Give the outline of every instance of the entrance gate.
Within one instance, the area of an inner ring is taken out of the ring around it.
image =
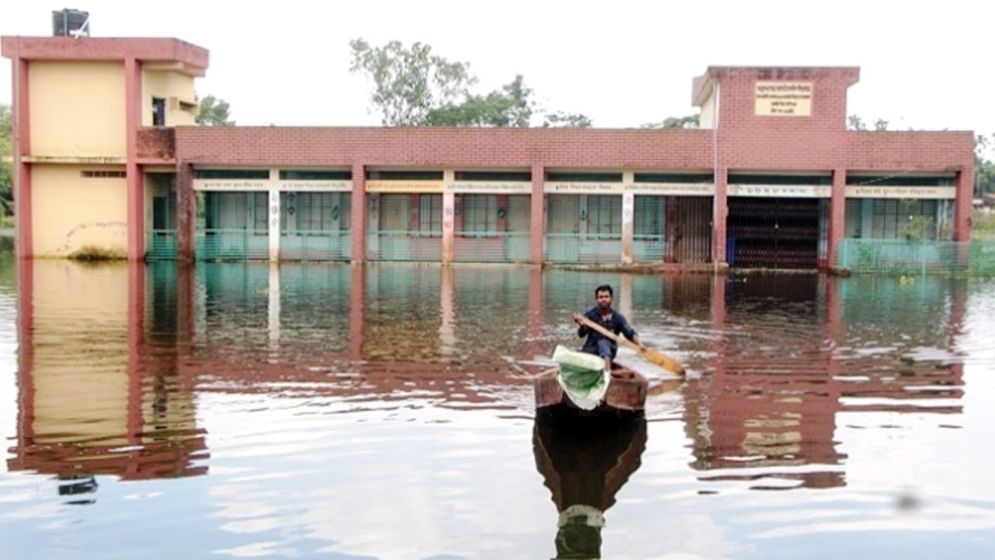
[[[794,198],[729,197],[727,252],[730,266],[749,268],[816,268],[818,263],[820,203],[818,199]]]

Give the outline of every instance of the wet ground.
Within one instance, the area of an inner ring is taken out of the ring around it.
[[[598,557],[618,559],[679,558],[989,558],[995,555],[995,487],[989,476],[995,436],[995,282],[929,279],[833,278],[818,275],[662,276],[473,266],[286,264],[200,264],[193,269],[39,261],[15,268],[8,249],[0,259],[0,422],[7,456],[0,469],[0,558],[302,557],[412,559]],[[625,311],[645,342],[680,359],[691,372],[683,384],[666,384],[666,374],[623,354],[652,379],[646,421],[609,431],[579,432],[534,421],[531,381],[557,344],[579,345],[569,314],[593,303],[593,288],[603,282],[616,287],[616,306]]]

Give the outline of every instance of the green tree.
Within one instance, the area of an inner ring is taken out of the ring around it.
[[[681,117],[667,117],[661,122],[648,123],[641,125],[641,128],[670,129],[678,128],[681,129],[692,129],[699,128],[699,114],[693,114]]]
[[[995,193],[995,162],[986,158],[986,153],[990,146],[995,145],[995,132],[989,137],[979,134],[975,136],[974,165],[974,191],[976,198],[987,193]]]
[[[11,215],[13,211],[13,193],[12,164],[10,160],[12,153],[12,125],[11,106],[4,104],[0,104],[0,215]]]
[[[847,123],[848,129],[852,130],[861,131],[870,130],[863,119],[857,114],[847,116]],[[873,123],[873,131],[887,131],[890,124],[889,121],[881,118],[876,118]]]
[[[590,118],[585,115],[578,113],[572,113],[560,111],[550,113],[546,113],[544,117],[543,127],[550,128],[588,128],[592,126],[592,122]]]
[[[453,62],[432,53],[432,47],[417,41],[409,47],[397,41],[391,41],[382,46],[372,46],[362,38],[351,40],[352,58],[351,71],[365,73],[375,86],[370,101],[382,115],[381,123],[390,126],[465,126],[528,127],[535,116],[544,116],[544,126],[591,126],[591,120],[584,115],[559,112],[549,112],[538,107],[533,98],[533,90],[526,86],[523,75],[516,75],[512,81],[498,89],[486,94],[479,94],[469,91],[476,80],[469,72],[469,62]]]
[[[198,125],[205,126],[233,126],[237,123],[230,118],[230,106],[228,102],[212,95],[208,95],[199,101],[199,110],[195,121]]]
[[[408,48],[398,41],[391,41],[380,47],[371,46],[366,40],[360,38],[349,41],[352,52],[351,72],[364,72],[374,82],[374,91],[370,99],[382,114],[382,124],[390,126],[408,126],[423,125],[431,111],[454,105],[459,98],[468,95],[468,87],[475,81],[469,72],[469,63],[451,62],[442,57],[432,54],[432,46],[417,41]]]
[[[467,94],[460,104],[448,104],[429,110],[425,117],[424,124],[435,126],[464,126],[525,127],[529,126],[534,110],[534,104],[530,97],[533,91],[525,85],[522,75],[517,75],[513,81],[484,96]]]

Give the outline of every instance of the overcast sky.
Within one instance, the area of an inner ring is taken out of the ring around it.
[[[380,119],[368,103],[371,86],[362,75],[349,73],[349,40],[360,36],[377,45],[392,39],[426,42],[447,59],[470,62],[481,93],[499,87],[521,72],[543,108],[588,114],[597,127],[631,127],[697,111],[691,104],[691,79],[711,65],[798,65],[861,66],[861,81],[850,89],[848,111],[870,122],[883,117],[894,128],[970,130],[987,134],[995,133],[995,68],[991,67],[993,10],[981,2],[786,1],[638,2],[618,0],[556,2],[505,0],[498,2],[361,0],[357,2],[307,2],[294,0],[254,3],[175,0],[168,2],[85,0],[69,7],[90,11],[93,36],[142,36],[177,37],[210,50],[210,68],[197,85],[199,95],[213,94],[230,102],[238,125],[377,125]],[[0,7],[0,35],[50,35],[51,12],[67,5],[13,0]],[[11,102],[10,60],[2,59],[0,70],[0,102]]]

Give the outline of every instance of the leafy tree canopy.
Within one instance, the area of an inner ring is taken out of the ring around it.
[[[7,215],[12,214],[13,210],[12,183],[12,165],[10,161],[12,153],[12,129],[11,106],[4,104],[0,104],[0,214]]]
[[[591,126],[591,120],[584,115],[544,111],[533,99],[533,90],[526,85],[523,76],[519,75],[501,88],[485,94],[473,93],[470,88],[476,83],[468,62],[452,62],[433,53],[431,46],[416,41],[409,47],[398,41],[391,41],[381,46],[370,45],[366,40],[360,38],[350,41],[352,53],[351,71],[365,74],[373,83],[372,104],[381,114],[381,123],[388,126],[465,126],[528,127],[535,116],[544,117],[544,126]]]
[[[657,128],[672,129],[676,128],[683,129],[690,129],[699,128],[699,115],[697,114],[690,115],[679,117],[666,117],[663,121],[643,124],[641,128]]]
[[[228,102],[212,95],[208,95],[199,101],[199,110],[195,121],[198,125],[205,126],[233,126],[237,123],[230,118],[230,106]]]

